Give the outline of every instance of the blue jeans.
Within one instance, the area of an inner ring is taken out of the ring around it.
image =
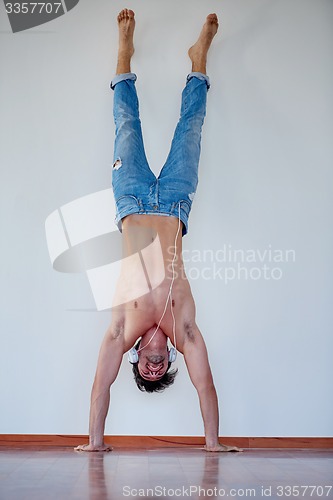
[[[132,214],[149,214],[179,217],[183,223],[183,236],[188,232],[188,221],[193,199],[198,185],[198,167],[200,154],[201,132],[206,112],[206,104],[207,92],[210,86],[209,78],[201,73],[190,73],[187,78],[187,82],[182,94],[181,115],[175,131],[168,157],[157,178],[149,167],[144,148],[139,111],[139,104],[135,86],[136,76],[133,72],[115,76],[111,83],[111,87],[114,91],[114,117],[116,128],[114,152],[114,162],[112,172],[112,183],[116,207],[116,216],[115,221],[121,231],[121,220],[126,216]]]

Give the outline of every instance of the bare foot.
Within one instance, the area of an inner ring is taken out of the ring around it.
[[[197,41],[193,46],[189,49],[188,54],[192,62],[192,71],[198,71],[206,74],[206,66],[207,54],[213,39],[217,32],[219,24],[218,23],[218,19],[216,14],[209,14],[204,25]]]
[[[101,446],[93,446],[89,444],[85,444],[87,445],[80,445],[73,449],[75,450],[74,451],[94,452],[107,452],[112,451],[112,447],[104,444]]]
[[[134,14],[133,10],[127,9],[123,9],[119,14],[117,18],[118,22],[119,32],[119,54],[131,58],[134,52],[134,47],[133,40],[135,24]]]
[[[243,451],[242,449],[235,446],[228,446],[219,444],[213,447],[209,447],[205,446],[204,449],[205,451],[210,452],[239,452]]]

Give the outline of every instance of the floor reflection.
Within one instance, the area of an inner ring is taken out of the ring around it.
[[[174,450],[161,451],[155,450],[142,450],[136,453],[123,451],[119,453],[117,461],[115,454],[94,453],[88,454],[89,500],[104,500],[121,497],[130,498],[147,496],[151,498],[159,498],[182,497],[190,495],[191,498],[205,498],[204,491],[218,489],[219,485],[220,454],[207,454],[200,450],[188,450],[188,457],[186,452],[181,452],[181,456]]]

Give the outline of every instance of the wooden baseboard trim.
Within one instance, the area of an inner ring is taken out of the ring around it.
[[[266,448],[333,449],[333,437],[221,437],[220,441],[225,444],[230,445],[235,445],[244,448]],[[104,441],[108,444],[112,444],[116,448],[140,448],[144,449],[151,448],[200,447],[204,446],[204,438],[192,436],[106,436]],[[19,434],[0,434],[0,447],[12,448],[35,447],[73,447],[87,442],[87,435],[41,435]]]

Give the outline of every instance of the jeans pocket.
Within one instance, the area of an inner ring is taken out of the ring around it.
[[[116,203],[117,215],[121,218],[125,212],[126,213],[133,210],[134,209],[139,211],[141,207],[141,205],[137,197],[133,195],[122,195],[117,199],[115,203]]]
[[[190,212],[192,203],[190,201],[183,199],[182,199],[173,204],[172,211],[176,211],[178,215],[180,210],[184,212],[186,216],[187,217],[188,217]]]

